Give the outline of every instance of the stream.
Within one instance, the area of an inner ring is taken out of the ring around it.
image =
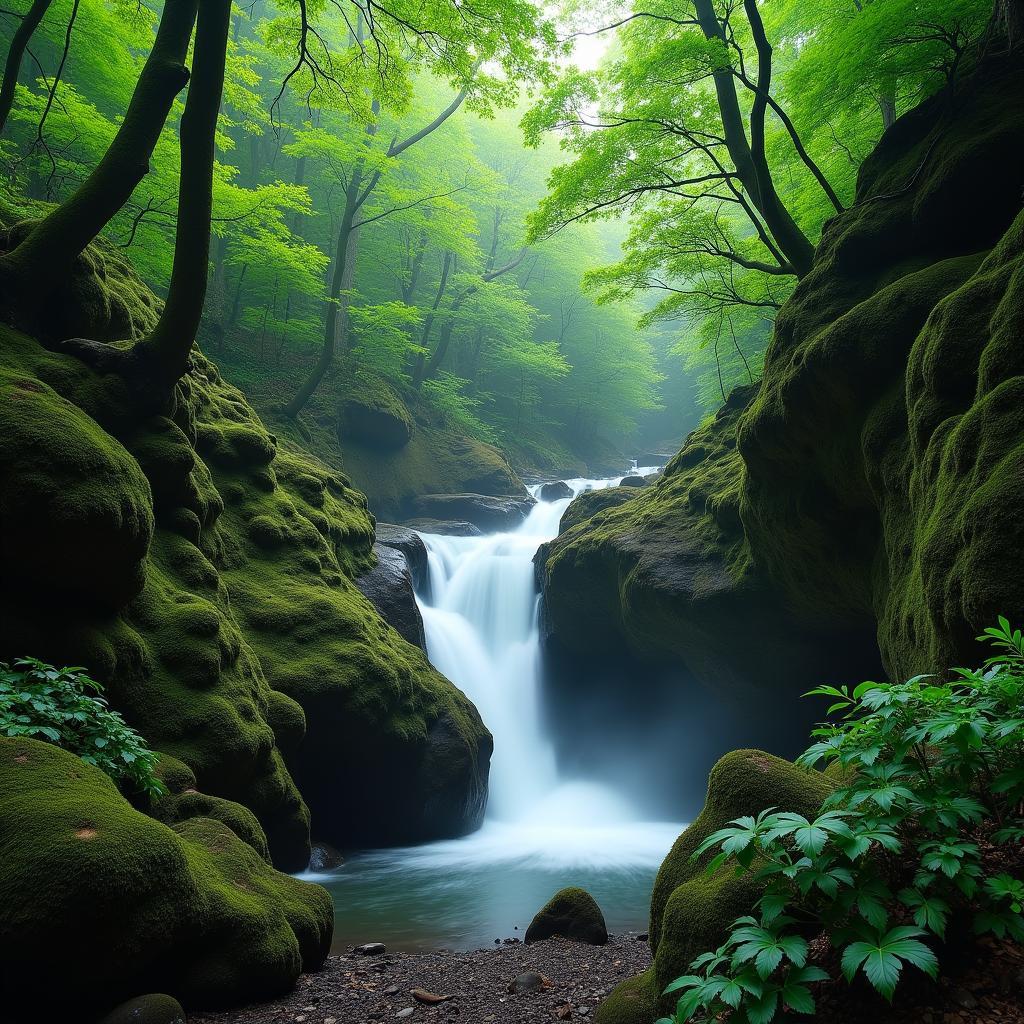
[[[640,821],[626,798],[609,785],[582,778],[563,777],[559,771],[555,743],[545,726],[541,694],[543,679],[538,624],[539,603],[532,560],[540,544],[556,536],[560,519],[571,498],[550,502],[539,499],[526,520],[516,531],[475,537],[424,536],[430,564],[430,601],[420,599],[430,661],[474,701],[494,737],[487,812],[482,828],[469,836],[411,847],[352,853],[338,870],[302,875],[330,888],[337,908],[334,945],[337,951],[362,942],[383,941],[393,950],[472,949],[493,945],[495,940],[523,935],[534,913],[562,886],[578,885],[590,890],[602,908],[610,931],[645,930],[651,889],[657,869],[682,827],[681,823]],[[620,477],[604,480],[568,480],[575,493],[616,485]]]

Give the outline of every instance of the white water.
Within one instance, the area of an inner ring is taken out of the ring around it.
[[[501,833],[501,847],[518,856],[533,850],[547,858],[556,852],[587,861],[595,856],[593,845],[597,839],[602,847],[598,859],[615,858],[614,845],[631,862],[664,855],[666,830],[675,832],[677,825],[657,824],[645,839],[627,802],[608,787],[581,779],[560,778],[553,744],[544,727],[541,704],[542,671],[538,624],[538,606],[533,558],[540,544],[558,535],[559,520],[572,498],[549,502],[539,500],[539,486],[532,489],[538,501],[521,527],[512,532],[473,537],[423,536],[430,558],[431,603],[420,601],[430,661],[471,698],[494,737],[487,818],[477,853],[487,856],[491,837]],[[567,480],[574,493],[616,485],[620,478],[601,480]],[[610,830],[618,835],[621,843],[611,842]],[[647,475],[655,468],[633,469]]]
[[[482,948],[501,936],[522,935],[533,914],[558,888],[580,884],[596,897],[612,932],[645,928],[654,874],[682,827],[679,823],[641,821],[624,796],[592,780],[560,776],[554,746],[543,723],[541,665],[533,556],[542,542],[557,535],[560,518],[570,499],[537,503],[524,524],[514,532],[467,538],[424,535],[430,558],[431,602],[421,602],[430,660],[473,700],[494,737],[489,803],[483,827],[469,836],[412,847],[355,853],[336,871],[306,875],[328,886],[336,898],[335,948],[377,939],[395,949]],[[614,485],[616,480],[568,480],[575,492]]]

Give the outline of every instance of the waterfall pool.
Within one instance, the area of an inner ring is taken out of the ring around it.
[[[557,534],[559,521],[570,500],[538,501],[520,529],[471,538],[424,535],[430,561],[430,593],[420,599],[430,661],[473,700],[494,737],[487,814],[482,829],[468,836],[414,847],[354,853],[335,871],[302,875],[329,887],[336,905],[335,949],[378,940],[397,950],[484,948],[495,940],[523,936],[534,913],[560,888],[574,884],[590,890],[602,908],[610,931],[646,930],[650,895],[656,871],[683,824],[637,820],[626,800],[607,785],[560,776],[554,743],[545,730],[541,706],[542,668],[537,620],[538,601],[532,559],[539,545]],[[575,493],[616,485],[616,479],[567,481]]]

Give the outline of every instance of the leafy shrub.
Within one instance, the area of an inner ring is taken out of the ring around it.
[[[52,743],[78,755],[82,760],[99,768],[116,781],[126,783],[135,789],[154,796],[167,791],[154,772],[157,758],[147,747],[139,734],[129,727],[118,713],[110,710],[105,699],[99,695],[102,687],[77,667],[57,668],[34,659],[24,657],[11,664],[0,662],[0,734],[9,737],[27,737]]]
[[[829,721],[813,731],[814,743],[797,762],[810,768],[825,763],[840,768],[844,784],[829,797],[816,820],[768,808],[755,817],[743,816],[707,838],[693,857],[718,849],[708,871],[728,865],[753,873],[766,884],[752,915],[736,920],[722,948],[694,959],[690,974],[673,981],[664,992],[680,993],[674,1016],[657,1024],[713,1019],[730,1011],[732,1024],[767,1024],[785,1010],[811,1015],[816,1007],[809,984],[831,978],[823,968],[810,962],[808,939],[823,933],[841,956],[841,972],[849,982],[861,972],[884,998],[891,1000],[906,964],[935,978],[939,963],[930,944],[943,939],[950,919],[971,921],[975,932],[1024,942],[1024,883],[1006,871],[1006,862],[1017,863],[1024,832],[1024,705],[1024,635],[1002,618],[981,637],[999,651],[979,670],[957,669],[948,683],[923,675],[898,685],[866,682],[852,690],[822,685],[808,694],[830,698]]]

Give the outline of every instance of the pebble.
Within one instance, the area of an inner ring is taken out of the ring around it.
[[[397,1012],[394,1016],[398,1019],[405,1019],[411,1017],[415,1012],[413,1007],[407,1007]]]

